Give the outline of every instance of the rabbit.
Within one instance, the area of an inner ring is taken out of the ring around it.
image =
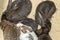
[[[21,20],[27,17],[30,13],[32,8],[32,4],[30,0],[16,0],[12,2],[10,1],[12,0],[9,0],[7,8],[3,13],[2,15],[1,22],[3,20],[7,20],[12,22],[16,22]]]
[[[51,25],[52,25],[50,21],[53,15],[56,11],[56,7],[53,1],[44,1],[42,2],[37,6],[36,10],[35,19],[36,23],[40,25],[41,27],[41,34],[49,34],[49,33],[51,29]],[[38,30],[37,30],[38,32],[40,31]],[[38,35],[38,34],[37,33],[37,35]],[[39,35],[40,35],[40,34],[39,33]]]
[[[5,21],[0,22],[0,28],[2,29],[3,33],[4,40],[20,40],[19,35],[20,37],[21,32],[20,34],[20,29],[14,24],[8,21],[4,20]]]

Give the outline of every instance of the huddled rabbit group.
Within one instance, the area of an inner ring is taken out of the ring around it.
[[[56,6],[55,6],[54,2],[53,2],[49,0],[44,1],[39,4],[38,5],[36,9],[35,16],[35,20],[34,20],[30,18],[28,18],[28,16],[30,13],[32,9],[32,2],[29,0],[16,0],[12,2],[12,0],[9,0],[7,8],[3,13],[1,18],[0,27],[3,31],[3,34],[4,40],[52,40],[49,34],[49,33],[51,29],[51,22],[50,22],[52,17],[56,10]],[[38,25],[42,26],[40,27],[42,28],[38,29]],[[40,1],[41,0],[39,0],[39,1]]]

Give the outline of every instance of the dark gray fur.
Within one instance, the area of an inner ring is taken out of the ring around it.
[[[1,20],[5,20],[3,19],[8,20],[12,22],[16,22],[21,20],[28,16],[30,14],[32,7],[31,1],[29,0],[16,0],[13,2],[10,1],[8,4],[8,7],[7,8],[3,13]]]
[[[42,28],[45,29],[43,28],[48,28],[50,31],[51,27],[51,22],[50,21],[52,16],[55,12],[56,11],[56,7],[54,3],[55,2],[49,1],[45,1],[41,3],[40,3],[37,8],[36,11],[35,17],[35,21],[40,25],[41,25]]]
[[[45,1],[41,2],[37,7],[36,10],[35,19],[36,23],[40,25],[41,26],[41,30],[38,30],[36,31],[41,33],[37,33],[37,35],[39,38],[39,40],[52,40],[49,36],[49,33],[51,29],[51,22],[50,21],[52,17],[56,10],[56,7],[53,1]],[[42,35],[44,36],[41,36]],[[46,39],[44,39],[44,38],[45,38]]]

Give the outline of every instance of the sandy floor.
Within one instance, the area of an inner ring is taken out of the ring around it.
[[[58,0],[51,0],[55,2],[57,9],[56,13],[54,14],[51,21],[52,23],[52,28],[50,34],[50,35],[53,40],[60,40],[60,1]],[[31,0],[32,4],[32,10],[30,16],[29,14],[29,18],[35,19],[34,18],[34,16],[37,5],[41,2],[43,1],[41,0],[42,1],[38,0]],[[5,5],[0,4],[1,5],[0,8],[0,14],[1,12],[0,16],[2,14],[2,10],[3,12],[6,8],[7,2],[7,0],[4,1],[0,0],[0,3],[5,2],[3,4]],[[0,40],[3,40],[3,34],[1,29],[0,32]],[[2,8],[2,6],[3,6],[3,7]],[[32,14],[34,15],[31,15]]]

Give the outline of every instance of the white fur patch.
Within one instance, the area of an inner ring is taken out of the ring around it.
[[[21,32],[20,36],[20,40],[38,40],[38,38],[34,31],[30,32],[29,30],[25,30],[28,32],[24,33],[21,31],[19,32]],[[17,27],[22,28],[22,26],[25,25],[21,23],[17,23]]]
[[[35,35],[34,31],[30,32],[28,30],[27,33],[25,33],[21,32],[20,39],[20,40],[38,40],[38,38],[36,34]],[[32,36],[30,36],[31,34]],[[30,38],[32,37],[32,39]]]

